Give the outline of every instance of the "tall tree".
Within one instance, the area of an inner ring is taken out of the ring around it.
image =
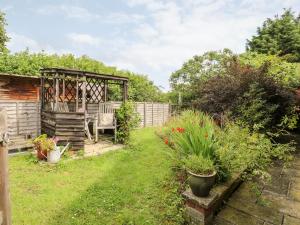
[[[7,35],[5,27],[7,25],[5,17],[5,13],[4,13],[0,11],[0,52],[4,52],[2,51],[6,50],[6,43],[9,39],[9,37]]]
[[[258,27],[257,31],[257,35],[252,37],[251,40],[247,40],[247,44],[246,46],[247,50],[267,54],[278,55],[283,57],[290,61],[296,62],[300,62],[300,14],[297,18],[291,10],[287,8],[281,16],[276,15],[274,19],[269,18],[263,23],[262,27]]]
[[[197,90],[198,81],[201,81],[207,79],[212,76],[224,73],[228,59],[233,57],[232,51],[228,49],[224,49],[223,51],[211,51],[207,52],[202,55],[197,55],[183,64],[181,68],[171,74],[170,81],[172,91],[172,95],[170,97],[174,103],[178,103],[178,99],[182,99],[181,100],[183,104],[189,104],[194,98],[194,93],[195,89]]]

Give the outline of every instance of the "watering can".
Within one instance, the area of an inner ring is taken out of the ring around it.
[[[55,146],[54,150],[50,151],[47,152],[47,161],[50,163],[55,163],[59,162],[59,161],[61,157],[65,151],[66,150],[67,150],[70,144],[69,142],[65,147],[61,146]]]

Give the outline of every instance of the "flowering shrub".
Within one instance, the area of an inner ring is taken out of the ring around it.
[[[224,181],[233,173],[244,173],[246,178],[250,178],[253,176],[260,178],[269,178],[267,171],[274,158],[286,160],[290,160],[292,157],[290,153],[295,149],[291,144],[274,144],[266,135],[254,132],[250,132],[248,128],[242,128],[231,122],[227,122],[223,129],[219,128],[209,116],[201,112],[185,111],[179,116],[172,119],[163,129],[161,134],[166,144],[174,148],[179,166],[182,166],[205,173],[212,168],[210,163],[212,163],[214,168],[217,172],[219,181]],[[201,160],[203,165],[199,165]],[[192,165],[196,163],[198,165]]]

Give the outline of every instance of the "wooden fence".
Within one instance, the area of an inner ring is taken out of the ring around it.
[[[33,138],[40,134],[41,130],[41,122],[40,107],[40,103],[35,101],[8,101],[0,100],[0,107],[6,109],[7,115],[7,130],[10,140],[8,147],[9,151],[11,149],[15,149],[31,147],[32,143],[26,140],[32,138]]]
[[[38,102],[20,101],[16,102],[12,101],[0,101],[0,107],[5,108],[7,113],[8,125],[8,132],[11,137],[20,136],[30,136],[34,137],[40,134],[40,127],[41,129],[40,123],[41,119],[40,112],[40,103]]]
[[[32,143],[26,140],[33,138],[37,136],[41,133],[41,106],[40,102],[34,101],[18,101],[0,100],[0,107],[5,108],[7,112],[8,133],[10,138],[10,143],[8,146],[8,150],[15,149],[19,149],[23,148],[32,147]],[[135,108],[141,119],[140,127],[159,126],[166,122],[171,115],[171,105],[162,103],[142,102],[135,102]],[[89,113],[93,113],[97,112],[98,108],[98,104],[88,104],[87,107]],[[120,102],[113,102],[116,109],[120,107],[122,103]]]
[[[136,102],[135,105],[135,110],[139,115],[141,120],[140,127],[158,126],[163,124],[167,121],[171,114],[171,108],[170,104],[164,103],[141,102]],[[98,109],[98,104],[87,104],[87,111],[90,113],[96,113]],[[117,109],[121,106],[122,102],[113,102],[115,110],[116,109]]]

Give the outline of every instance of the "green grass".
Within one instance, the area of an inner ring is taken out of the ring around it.
[[[172,161],[167,153],[170,149],[155,135],[152,129],[137,130],[133,137],[134,142],[132,147],[116,152],[108,153],[100,157],[63,162],[56,166],[42,165],[33,163],[28,156],[19,156],[10,158],[10,183],[12,206],[13,224],[39,225],[98,224],[180,224],[182,220],[181,199],[177,191],[178,187],[172,171]]]

